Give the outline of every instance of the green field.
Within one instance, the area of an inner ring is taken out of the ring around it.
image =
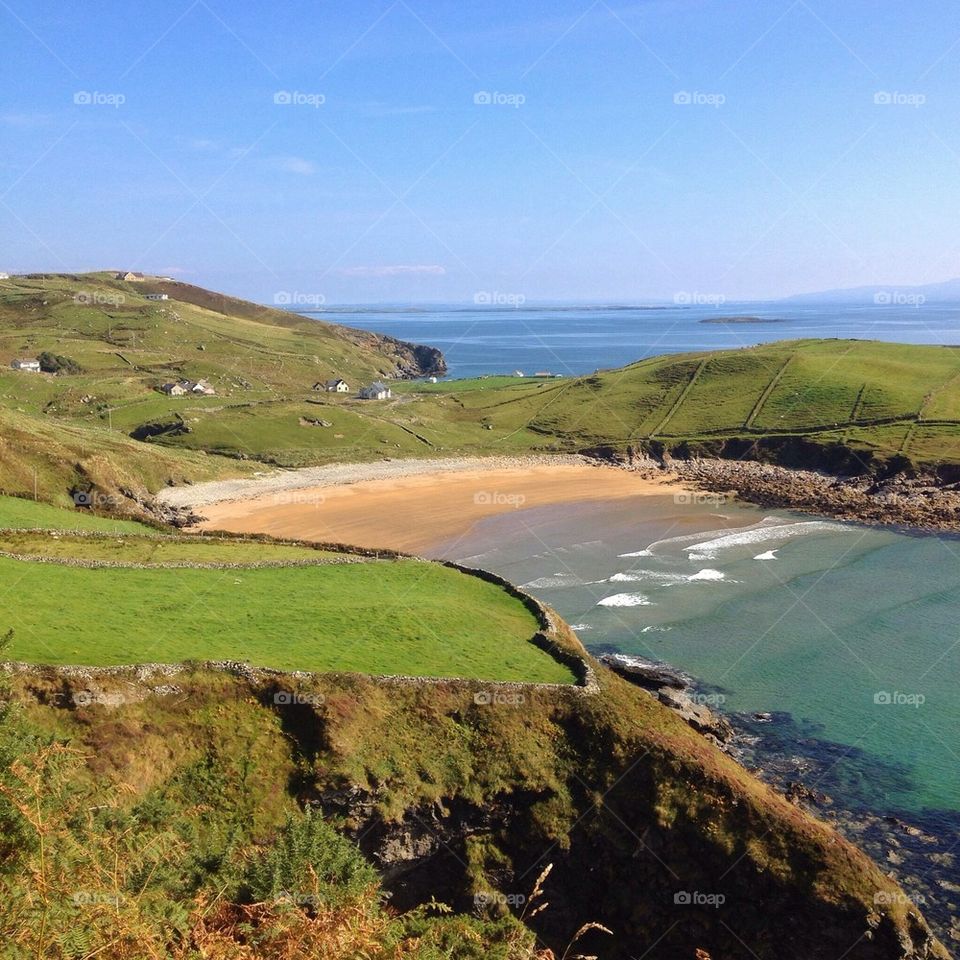
[[[145,301],[150,285],[123,284],[104,274],[0,280],[0,492],[31,494],[67,506],[78,488],[112,495],[117,513],[139,516],[137,499],[172,484],[250,474],[265,464],[292,467],[383,459],[566,453],[597,450],[740,456],[761,444],[768,459],[801,438],[811,462],[817,448],[845,448],[844,463],[872,471],[891,461],[923,468],[960,463],[960,349],[835,339],[787,341],[749,348],[649,358],[617,370],[563,379],[495,376],[433,383],[397,379],[411,360],[396,341],[228,298],[184,284],[167,284],[171,301]],[[313,390],[316,381],[343,375],[353,384],[393,376],[394,399],[377,403]],[[8,358],[52,350],[80,365],[80,374],[22,374],[7,368]],[[158,393],[158,384],[175,377],[207,378],[216,388],[217,396],[172,398]]]
[[[538,624],[526,607],[499,587],[436,564],[413,560],[323,563],[326,554],[308,549],[256,543],[165,544],[143,539],[124,546],[97,537],[62,538],[45,547],[45,556],[114,560],[129,553],[129,562],[175,563],[212,557],[224,563],[316,559],[319,565],[240,569],[150,568],[89,568],[0,557],[0,633],[15,630],[7,658],[37,663],[102,665],[228,659],[285,670],[336,671],[570,683],[572,673],[530,643]],[[41,547],[36,537],[8,535],[0,548],[36,554]]]
[[[155,533],[151,528],[140,523],[99,516],[84,510],[71,510],[16,497],[0,496],[0,531],[17,529],[24,530],[36,529],[53,530],[98,531],[112,533]]]

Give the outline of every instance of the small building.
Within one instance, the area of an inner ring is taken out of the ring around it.
[[[18,370],[22,372],[41,372],[41,366],[39,360],[35,359],[25,359],[17,358],[12,361],[11,365],[12,369]]]
[[[181,382],[171,382],[163,384],[160,388],[165,395],[177,397],[186,395],[187,391]]]
[[[518,369],[513,372],[512,376],[521,378],[525,376],[525,372],[521,370]]]
[[[131,282],[141,282],[145,280],[144,274],[140,272],[124,271],[116,274],[116,279]]]
[[[438,378],[435,376],[430,376],[426,381],[432,384],[436,384],[438,382]]]
[[[165,293],[148,293],[144,295],[147,300],[156,301],[164,301],[169,300],[169,295]]]
[[[551,378],[555,375],[549,371],[538,371],[532,376],[539,378]]]
[[[315,384],[314,389],[343,394],[349,393],[350,389],[349,384],[343,379],[338,378]]]
[[[8,280],[10,275],[6,272],[0,271],[0,280]]]
[[[212,396],[216,394],[215,389],[204,379],[193,382],[191,381],[186,381],[185,384],[190,392],[194,394]]]
[[[358,393],[359,398],[363,399],[380,400],[390,399],[392,395],[391,389],[381,382],[377,381],[370,385],[360,389]]]

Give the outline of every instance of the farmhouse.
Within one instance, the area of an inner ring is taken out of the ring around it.
[[[11,364],[11,368],[25,372],[40,372],[41,368],[39,360],[35,359],[18,359],[13,360]]]
[[[359,398],[364,399],[381,400],[390,399],[392,395],[391,389],[381,382],[377,381],[370,385],[362,388],[358,392]]]
[[[350,389],[349,384],[343,379],[338,378],[323,382],[319,382],[313,386],[315,390],[322,390],[327,392],[344,393],[349,393]]]
[[[144,295],[146,299],[154,301],[165,301],[169,299],[168,294],[164,293],[148,293]]]
[[[184,396],[187,392],[186,388],[179,382],[170,382],[162,385],[160,389],[163,393],[169,396]]]
[[[144,273],[125,271],[117,274],[115,278],[119,280],[135,282],[143,281],[145,278]]]
[[[187,379],[163,384],[159,389],[167,395],[177,397],[189,394],[200,395],[215,395],[216,391],[207,381],[202,379],[197,381],[185,380]]]

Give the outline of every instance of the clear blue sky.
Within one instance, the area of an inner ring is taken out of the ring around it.
[[[694,291],[747,299],[858,284],[931,282],[960,275],[960,6],[953,0],[905,4],[896,0],[670,0],[634,3],[425,0],[259,3],[241,0],[90,1],[2,0],[0,14],[4,54],[0,67],[0,268],[12,271],[126,268],[175,273],[183,279],[270,303],[278,292],[343,301],[471,300],[479,290],[543,299],[645,300]]]

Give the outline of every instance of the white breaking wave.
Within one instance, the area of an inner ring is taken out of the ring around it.
[[[583,585],[583,581],[574,575],[560,572],[552,575],[542,577],[521,585],[521,589],[539,589],[573,587]]]
[[[669,632],[672,628],[671,626],[649,625],[642,628],[641,633],[658,632]]]
[[[645,595],[638,593],[621,593],[599,600],[597,606],[614,607],[628,607],[652,605],[652,602]]]
[[[777,549],[773,549],[757,555],[752,559],[760,561],[769,561],[779,559],[776,557]]]
[[[650,556],[664,548],[705,539],[711,540],[722,537],[731,533],[730,527],[706,531],[700,531],[696,533],[681,535],[653,542],[645,549],[629,553],[620,554],[621,557]],[[755,524],[745,527],[737,528],[735,532],[742,532],[765,528],[774,525],[785,525],[786,522],[777,517],[767,516]]]
[[[685,548],[686,552],[696,551],[699,555],[714,554],[719,550],[789,539],[799,536],[820,533],[830,533],[844,531],[844,527],[838,524],[822,521],[801,521],[790,523],[780,523],[776,525],[750,528],[697,543]]]
[[[619,554],[618,556],[622,558],[627,558],[644,556],[648,556],[652,555],[651,550],[647,549],[637,551]]]
[[[706,568],[693,574],[679,573],[651,570],[637,570],[614,574],[607,582],[646,582],[653,583],[659,586],[667,587],[694,581],[718,581],[725,580],[726,576],[722,571]]]
[[[594,629],[590,624],[580,623],[582,624],[572,624],[571,629],[575,631],[584,631]]]

